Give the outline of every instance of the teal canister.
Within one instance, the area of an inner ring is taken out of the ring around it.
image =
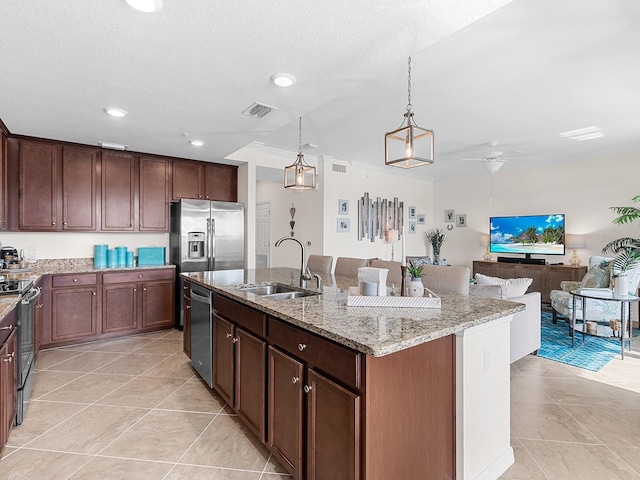
[[[126,255],[127,257],[127,267],[133,267],[135,266],[134,257],[134,252],[132,251],[127,251]]]
[[[110,268],[116,268],[118,265],[117,253],[116,249],[108,249],[107,254],[107,266]]]
[[[125,246],[118,246],[117,248],[116,246],[117,258],[117,267],[126,267],[127,261],[127,247]]]
[[[94,247],[94,268],[107,268],[107,258],[108,244],[95,244]]]

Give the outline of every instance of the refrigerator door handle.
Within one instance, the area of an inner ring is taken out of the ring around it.
[[[215,219],[210,218],[207,220],[208,224],[208,236],[209,252],[208,259],[209,263],[208,270],[215,270]]]

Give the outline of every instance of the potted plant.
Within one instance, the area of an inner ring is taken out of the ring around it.
[[[640,238],[626,237],[622,237],[608,243],[602,250],[603,253],[612,253],[616,255],[613,261],[612,276],[615,280],[615,286],[616,294],[620,295],[624,295],[628,294],[629,286],[626,272],[640,264]],[[612,223],[620,225],[634,222],[640,218],[640,208],[632,207],[609,207],[619,215]],[[640,202],[640,194],[632,199],[633,202]],[[632,285],[633,288],[634,292],[636,286]]]
[[[433,251],[433,265],[440,265],[440,251],[445,238],[445,234],[444,234],[442,229],[438,228],[434,228],[425,232],[425,236],[432,247]]]
[[[407,287],[407,295],[415,297],[422,296],[424,295],[424,287],[420,278],[423,276],[422,269],[423,271],[423,265],[417,265],[410,261],[407,267],[407,271],[411,277],[411,281],[409,283]]]

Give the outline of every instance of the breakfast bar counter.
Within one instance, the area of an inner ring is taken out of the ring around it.
[[[347,306],[347,290],[357,285],[357,279],[323,275],[321,288],[311,279],[299,298],[248,290],[253,287],[281,285],[280,290],[299,289],[300,270],[286,268],[182,273],[186,308],[191,309],[203,288],[210,293],[212,366],[208,371],[213,386],[295,479],[316,478],[379,480],[391,478],[498,479],[514,461],[510,443],[510,366],[509,362],[510,324],[514,314],[526,308],[522,304],[458,294],[439,294],[442,308],[406,308]],[[185,338],[191,324],[185,320]]]

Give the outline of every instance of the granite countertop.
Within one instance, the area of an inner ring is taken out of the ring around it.
[[[273,300],[242,291],[238,287],[275,282],[299,287],[299,270],[288,268],[274,268],[268,269],[195,272],[180,274],[186,279],[239,302],[363,353],[374,356],[382,356],[462,331],[467,328],[485,323],[526,309],[523,304],[460,294],[439,294],[442,304],[440,309],[372,307],[348,307],[345,303],[345,293],[349,286],[357,285],[356,279],[323,274],[322,294],[285,300]],[[315,286],[315,279],[306,284]]]
[[[0,277],[4,277],[5,280],[24,280],[31,279],[35,283],[43,276],[49,274],[73,274],[103,272],[110,272],[133,271],[149,269],[168,268],[175,268],[174,264],[166,264],[163,266],[144,266],[113,268],[94,268],[93,258],[73,258],[71,259],[39,259],[36,263],[30,264],[28,269],[15,271],[7,270],[0,271]],[[0,297],[0,318],[2,318],[12,310],[20,299],[20,295],[5,295]]]

